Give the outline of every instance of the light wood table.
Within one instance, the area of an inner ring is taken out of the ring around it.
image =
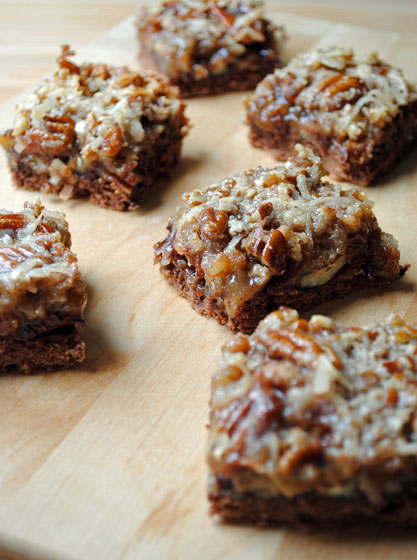
[[[83,201],[65,201],[43,195],[46,206],[66,212],[89,295],[86,364],[70,372],[30,376],[2,376],[0,385],[0,559],[76,560],[193,559],[262,559],[299,560],[310,557],[325,560],[401,560],[417,558],[417,537],[356,532],[322,535],[305,535],[287,530],[264,530],[215,524],[207,515],[204,452],[210,381],[219,347],[230,338],[229,330],[200,316],[163,281],[152,261],[152,244],[164,236],[167,219],[173,213],[182,193],[248,167],[274,164],[271,156],[248,145],[240,93],[188,101],[187,112],[194,126],[184,144],[183,156],[169,183],[155,195],[149,207],[137,212],[123,214],[96,208]],[[11,125],[14,101],[5,101],[52,70],[61,43],[71,43],[81,58],[138,65],[132,18],[118,25],[103,38],[102,34],[136,11],[136,2],[99,0],[79,1],[0,1],[0,73],[1,129]],[[360,53],[375,49],[390,62],[409,69],[411,79],[415,80],[417,1],[331,0],[333,1],[270,2],[269,9],[274,21],[283,21],[291,33],[288,56],[316,44],[354,45]],[[416,322],[417,255],[415,218],[417,173],[414,153],[384,183],[369,190],[381,226],[399,240],[404,262],[413,264],[406,278],[390,290],[353,297],[320,308],[338,320],[358,324],[382,319],[394,308],[410,322]],[[0,206],[18,210],[30,194],[12,188],[2,153],[0,157]]]

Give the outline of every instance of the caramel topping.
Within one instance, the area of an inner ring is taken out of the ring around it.
[[[401,107],[417,99],[417,86],[406,81],[400,69],[383,64],[374,53],[363,59],[355,58],[351,50],[333,47],[325,49],[319,49],[298,55],[284,68],[276,70],[259,83],[253,97],[248,99],[246,103],[249,114],[255,122],[259,119],[262,128],[277,127],[282,123],[299,120],[307,136],[314,131],[314,122],[321,126],[321,134],[335,135],[340,143],[346,139],[359,140],[374,135],[397,115]]]
[[[33,203],[26,203],[23,211],[18,214],[1,210],[0,218],[0,336],[14,335],[20,336],[20,328],[32,321],[48,321],[53,324],[53,315],[67,315],[81,318],[86,300],[84,283],[81,281],[75,256],[70,250],[71,241],[67,222],[62,214],[46,210],[38,200]]]

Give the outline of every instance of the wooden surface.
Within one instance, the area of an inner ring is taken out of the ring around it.
[[[417,537],[412,534],[371,533],[359,530],[328,534],[303,535],[289,530],[266,530],[217,524],[207,516],[205,449],[210,379],[221,344],[230,338],[229,330],[199,315],[162,280],[153,262],[152,244],[165,236],[165,225],[184,192],[255,165],[274,165],[270,155],[249,147],[240,93],[221,96],[189,100],[187,112],[194,126],[185,142],[181,161],[173,173],[171,182],[162,182],[142,211],[122,214],[101,209],[81,201],[64,202],[50,196],[42,198],[49,208],[65,211],[72,231],[73,243],[89,293],[87,313],[87,361],[83,367],[67,372],[29,377],[13,375],[0,377],[0,554],[0,558],[73,559],[234,559],[275,558],[297,560],[310,556],[319,559],[417,559]],[[359,324],[379,320],[394,309],[411,322],[416,322],[417,251],[415,233],[417,161],[415,151],[380,185],[368,190],[381,225],[399,240],[403,261],[413,265],[406,278],[386,292],[370,292],[318,308],[339,320]],[[269,8],[273,19],[285,23],[291,37],[286,48],[287,58],[317,44],[354,45],[359,53],[378,50],[383,58],[406,69],[409,79],[417,80],[416,56],[417,38],[411,34],[363,29],[283,12],[274,4]],[[78,48],[79,58],[136,66],[136,44],[132,20],[128,18],[88,48]],[[0,206],[18,210],[30,194],[12,188],[2,154],[0,160],[1,181]],[[0,107],[0,128],[12,125],[13,100]],[[42,67],[30,79],[40,78]]]

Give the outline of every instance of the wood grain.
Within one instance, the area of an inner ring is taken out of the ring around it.
[[[42,198],[48,207],[65,211],[70,224],[73,242],[89,292],[87,340],[88,350],[86,365],[73,371],[29,377],[11,375],[0,378],[0,423],[0,543],[10,557],[88,559],[206,558],[211,559],[265,558],[298,559],[311,555],[321,559],[402,559],[415,557],[417,538],[412,535],[371,534],[360,530],[335,534],[301,535],[288,530],[266,530],[217,524],[207,516],[205,448],[210,378],[220,346],[230,338],[229,330],[195,313],[162,279],[153,263],[152,243],[163,238],[167,219],[175,210],[182,193],[258,164],[272,166],[273,158],[248,144],[240,93],[188,101],[188,113],[194,126],[184,145],[183,157],[169,180],[161,182],[142,211],[122,214],[101,209],[80,201],[63,202],[53,196]],[[382,319],[394,309],[415,323],[417,300],[415,293],[417,270],[416,226],[415,221],[417,168],[415,151],[380,185],[368,190],[381,226],[398,238],[404,261],[413,265],[406,278],[386,292],[370,292],[318,308],[339,320],[361,324]],[[271,17],[286,24],[291,37],[286,49],[287,58],[317,44],[353,45],[360,54],[376,49],[388,61],[404,68],[409,79],[417,80],[417,37],[393,32],[383,32],[281,13],[271,4]],[[137,66],[133,18],[128,18],[90,46],[78,50],[78,58]],[[12,188],[3,155],[0,160],[1,179],[0,206],[18,210],[30,194]],[[13,100],[0,107],[0,128],[12,125]]]

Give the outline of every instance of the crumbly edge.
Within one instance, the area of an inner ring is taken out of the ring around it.
[[[398,278],[388,279],[378,275],[379,270],[365,269],[361,267],[367,262],[367,254],[365,254],[362,262],[353,267],[347,267],[343,269],[327,283],[318,287],[306,288],[299,288],[295,286],[280,286],[280,279],[273,279],[260,291],[240,308],[240,312],[232,318],[227,315],[223,305],[218,306],[216,298],[208,295],[205,288],[204,279],[199,277],[190,267],[177,266],[175,258],[166,266],[160,266],[161,274],[173,284],[179,294],[188,300],[196,311],[205,316],[214,318],[221,324],[225,324],[234,332],[252,333],[259,321],[271,311],[282,305],[292,307],[300,311],[310,309],[315,306],[335,298],[342,298],[360,290],[388,285],[393,281],[402,277],[407,270],[409,266],[401,266]],[[160,262],[160,255],[156,255],[155,262]]]
[[[299,135],[300,129],[297,124],[293,122],[288,134],[280,135],[278,129],[275,133],[262,129],[254,123],[253,119],[248,113],[247,120],[249,127],[249,139],[253,146],[270,150],[277,160],[285,160],[295,154],[295,145],[300,141],[322,157],[324,169],[336,180],[348,181],[363,186],[371,185],[377,179],[387,173],[414,148],[417,135],[417,100],[401,108],[396,117],[385,126],[377,143],[373,140],[369,141],[366,145],[358,148],[354,142],[338,143],[335,137],[317,134],[306,140]]]
[[[179,160],[183,137],[179,132],[178,136],[165,136],[156,146],[150,146],[146,153],[142,154],[140,166],[141,180],[134,186],[128,184],[115,175],[100,167],[94,168],[79,175],[78,183],[74,185],[63,177],[56,185],[51,185],[49,173],[37,172],[24,155],[12,151],[7,153],[7,160],[14,184],[18,187],[28,190],[59,194],[67,187],[71,189],[70,198],[86,198],[91,202],[99,206],[121,211],[137,209],[145,196],[151,189],[157,179],[167,173],[168,169]]]
[[[31,374],[40,371],[53,371],[59,369],[68,368],[85,360],[85,344],[82,339],[85,323],[81,320],[75,323],[57,328],[26,341],[7,338],[0,341],[0,373],[17,373]]]
[[[375,524],[381,524],[394,528],[417,527],[417,481],[408,484],[401,492],[391,495],[386,495],[383,502],[376,504],[372,503],[361,493],[357,492],[353,497],[331,496],[310,492],[290,498],[283,496],[265,499],[252,493],[237,494],[231,489],[229,481],[223,479],[218,490],[209,491],[210,511],[211,515],[217,515],[227,521],[254,524],[260,526],[287,525],[304,530],[326,530],[361,524],[365,521]]]

